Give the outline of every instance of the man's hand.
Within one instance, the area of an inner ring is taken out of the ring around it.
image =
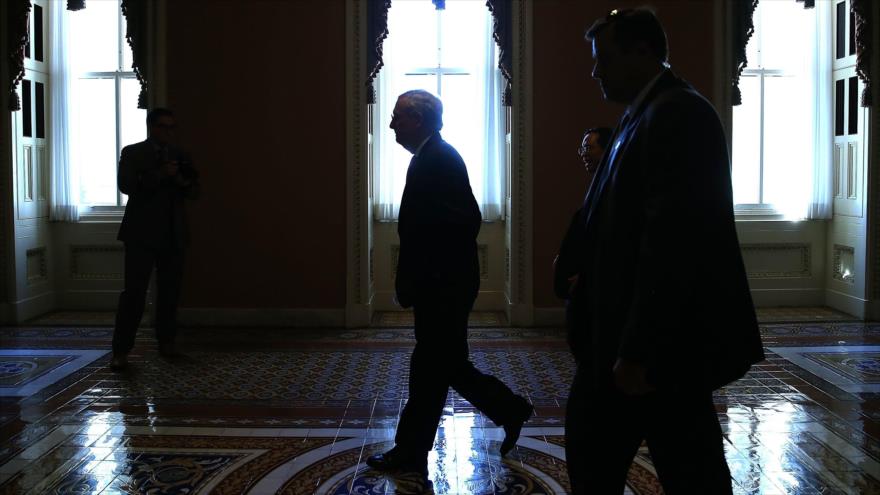
[[[165,161],[161,166],[160,170],[163,176],[170,177],[176,176],[179,171],[179,166],[177,161]]]
[[[626,395],[643,395],[656,390],[647,381],[647,368],[641,364],[618,358],[613,368],[614,380],[615,386]]]

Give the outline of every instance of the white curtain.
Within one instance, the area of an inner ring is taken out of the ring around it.
[[[807,46],[813,53],[808,74],[813,74],[812,83],[812,113],[814,117],[813,134],[811,141],[813,147],[812,180],[810,199],[803,216],[808,219],[828,219],[832,217],[832,193],[833,149],[833,120],[832,69],[833,59],[831,33],[833,2],[817,2],[813,10],[815,15],[814,28],[809,30],[811,37]]]
[[[411,157],[396,141],[393,131],[389,128],[391,116],[398,96],[401,92],[393,82],[396,67],[389,35],[383,46],[383,58],[384,64],[377,78],[376,85],[376,102],[373,110],[377,112],[376,125],[373,130],[373,158],[375,166],[374,177],[374,218],[387,221],[397,219],[409,161]],[[389,13],[398,6],[393,4]]]
[[[503,155],[505,130],[504,125],[504,108],[502,101],[504,82],[498,66],[498,52],[497,45],[492,36],[493,28],[492,16],[488,15],[484,38],[487,45],[483,51],[484,59],[484,73],[480,84],[483,89],[483,99],[486,109],[484,126],[484,146],[481,191],[475,191],[484,220],[499,220],[504,218],[505,207],[506,163]]]
[[[444,41],[443,48],[451,60],[475,60],[476,69],[467,75],[443,76],[440,98],[444,105],[444,126],[441,132],[445,140],[458,150],[466,163],[472,188],[485,221],[502,220],[504,212],[505,163],[503,159],[503,107],[501,103],[501,76],[497,66],[496,45],[492,37],[492,16],[483,2],[449,2],[441,24],[437,22],[434,7],[429,0],[419,2],[394,2],[389,10],[389,35],[383,46],[383,66],[376,84],[377,97],[375,126],[373,135],[375,172],[374,181],[374,215],[377,220],[397,220],[407,168],[412,156],[399,145],[389,127],[391,114],[398,96],[407,90],[424,89],[434,94],[438,92],[436,75],[412,75],[413,69],[429,66],[437,46],[429,46],[425,40],[435,40],[438,28],[445,37],[454,28],[458,32]]]
[[[73,105],[69,104],[72,91],[72,83],[69,44],[69,14],[64,1],[51,1],[51,5],[50,60],[50,134],[51,162],[50,221],[77,222],[79,218],[79,207],[78,203],[79,193],[78,174],[73,168],[74,161],[69,158],[74,155],[70,146],[76,141],[70,136],[72,118],[71,113]]]

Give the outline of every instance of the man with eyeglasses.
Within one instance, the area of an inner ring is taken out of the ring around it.
[[[557,297],[564,300],[566,305],[566,327],[569,340],[578,336],[581,302],[572,299],[575,294],[574,289],[577,285],[579,276],[583,243],[583,210],[579,208],[574,214],[561,244],[558,254],[553,262],[554,280],[554,291]],[[588,175],[587,186],[591,184],[598,166],[609,144],[614,130],[607,127],[597,127],[586,130],[577,151]]]
[[[127,356],[133,348],[137,329],[143,314],[147,289],[153,268],[157,271],[157,301],[155,329],[160,355],[169,360],[179,356],[175,349],[177,307],[188,235],[185,213],[185,199],[197,199],[199,192],[198,175],[188,155],[175,145],[175,120],[172,112],[164,108],[155,108],[147,114],[148,137],[145,141],[127,146],[122,149],[118,173],[118,187],[128,198],[118,237],[125,244],[124,289],[120,295],[113,338],[111,368],[119,372],[128,366]]]
[[[594,23],[586,33],[595,63],[591,76],[598,80],[605,99],[627,106],[584,201],[578,278],[572,292],[581,316],[569,340],[578,365],[567,405],[566,430],[566,460],[573,493],[621,493],[633,458],[644,440],[666,494],[729,494],[732,490],[719,423],[711,392],[743,376],[751,365],[765,358],[735,229],[727,143],[720,119],[710,103],[669,69],[667,38],[658,18],[648,9],[616,10]]]

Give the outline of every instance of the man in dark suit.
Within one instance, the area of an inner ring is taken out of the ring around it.
[[[174,145],[175,120],[172,111],[157,107],[148,113],[147,122],[149,136],[145,141],[122,148],[118,175],[118,188],[129,197],[118,236],[125,246],[124,289],[120,295],[113,340],[113,356],[110,367],[120,371],[127,366],[127,355],[134,346],[136,331],[143,314],[147,289],[153,268],[157,269],[157,301],[155,329],[161,356],[168,358],[175,358],[176,314],[184,261],[184,252],[188,239],[184,200],[197,198],[199,191],[198,177],[187,154]]]
[[[505,437],[500,449],[502,456],[512,449],[518,438],[523,424],[532,414],[533,408],[523,397],[516,395],[498,379],[478,371],[470,361],[467,340],[468,316],[479,291],[479,269],[476,240],[481,224],[481,214],[471,189],[465,164],[456,150],[442,139],[439,132],[442,127],[442,102],[426,91],[414,90],[400,95],[394,110],[390,127],[395,131],[397,142],[414,155],[409,167],[400,208],[398,229],[400,249],[396,279],[396,296],[402,307],[414,307],[416,345],[410,363],[409,398],[399,420],[394,449],[371,457],[366,462],[375,469],[415,471],[427,478],[427,455],[431,448],[450,386],[497,424],[504,427]]]
[[[580,259],[583,246],[583,218],[582,211],[580,207],[574,214],[561,244],[559,253],[553,262],[554,276],[554,291],[557,297],[566,301],[565,316],[566,326],[569,336],[576,334],[570,329],[579,327],[580,305],[571,301],[572,292],[578,281],[580,269]],[[588,175],[587,186],[589,187],[595,175],[596,170],[610,142],[613,132],[612,128],[604,127],[589,128],[585,133],[578,149],[578,154]]]
[[[610,12],[587,31],[595,61],[593,72],[607,100],[628,105],[598,169],[583,206],[578,282],[571,295],[581,314],[577,328],[570,328],[570,343],[578,364],[567,407],[566,432],[567,465],[574,493],[622,493],[629,466],[642,441],[646,440],[665,493],[731,494],[731,477],[725,461],[721,432],[711,391],[743,376],[753,363],[763,360],[763,350],[735,229],[727,142],[718,116],[710,103],[668,68],[666,35],[658,19],[647,9]]]

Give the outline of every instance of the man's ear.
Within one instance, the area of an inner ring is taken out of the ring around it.
[[[411,115],[414,120],[417,124],[420,129],[424,126],[424,119],[422,113],[418,112],[413,112]]]

